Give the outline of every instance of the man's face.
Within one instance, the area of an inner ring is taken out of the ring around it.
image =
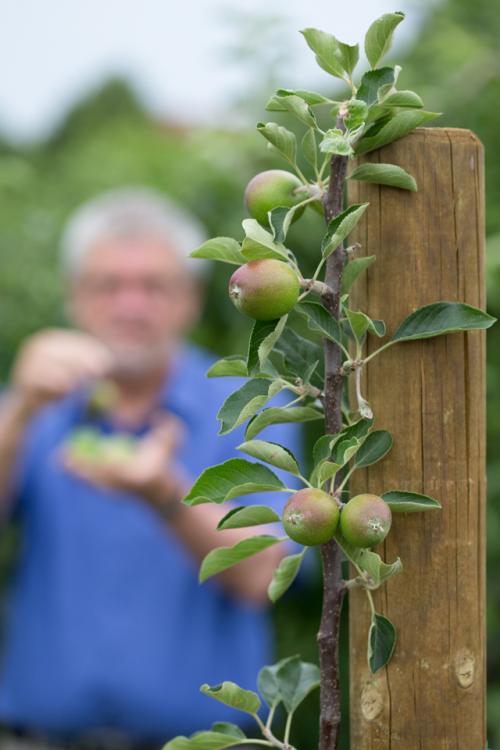
[[[117,372],[141,374],[163,363],[170,348],[195,320],[199,310],[199,292],[182,259],[174,249],[165,246],[165,242],[154,237],[118,238],[103,239],[89,250],[77,275],[70,284],[69,305],[74,322],[83,330],[93,335],[109,347],[116,359]]]

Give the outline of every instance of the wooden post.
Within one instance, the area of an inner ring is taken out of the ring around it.
[[[485,750],[485,699],[485,332],[476,331],[394,346],[368,364],[363,393],[374,410],[376,427],[391,430],[395,443],[391,453],[380,463],[356,473],[351,485],[353,494],[401,489],[426,493],[442,501],[442,510],[418,514],[393,514],[393,529],[380,551],[386,562],[402,557],[404,571],[375,593],[376,609],[394,621],[399,636],[391,665],[372,676],[367,666],[366,649],[369,611],[363,590],[350,593],[351,694],[351,746],[353,750]],[[354,239],[362,244],[361,255],[377,255],[376,261],[357,283],[350,305],[386,322],[389,335],[414,308],[439,300],[460,301],[484,308],[484,208],[482,144],[469,130],[424,128],[360,160],[401,165],[417,179],[418,193],[353,181],[349,185],[350,203],[371,202]],[[381,344],[371,338],[368,353]]]

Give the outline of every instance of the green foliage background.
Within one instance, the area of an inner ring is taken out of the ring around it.
[[[124,184],[146,184],[158,188],[189,207],[205,223],[208,235],[239,236],[243,213],[241,199],[245,184],[258,170],[284,166],[266,150],[264,141],[255,131],[216,129],[181,129],[152,122],[128,86],[120,80],[112,80],[77,105],[47,141],[18,149],[0,137],[0,380],[5,381],[20,340],[40,327],[65,325],[62,294],[57,261],[59,236],[65,219],[80,202],[105,189]],[[500,32],[500,9],[490,0],[447,0],[429,14],[405,60],[399,51],[396,60],[404,62],[399,88],[414,88],[422,95],[427,109],[446,113],[436,124],[471,128],[485,144],[486,160],[489,312],[500,317],[500,151],[498,144],[500,85],[500,66],[497,49]],[[500,568],[500,326],[488,331],[488,466],[489,488],[488,543],[488,641],[490,745],[500,745],[500,579],[497,572]],[[305,660],[316,660],[315,633],[320,611],[320,580],[317,574],[307,591],[293,592],[275,607],[279,657],[299,652]],[[194,339],[221,354],[243,352],[250,323],[235,313],[226,295],[227,275],[219,269],[208,284],[206,308]],[[306,267],[312,264],[323,226],[321,218],[310,211],[307,217],[292,228],[290,235]],[[296,745],[304,749],[316,747],[316,696],[309,697],[297,722]],[[4,533],[0,545],[0,573],[5,580],[13,545],[12,533]],[[306,442],[313,440],[320,427],[307,428]],[[271,92],[267,83],[260,99],[263,103]],[[255,120],[267,118],[263,112],[255,111]],[[293,81],[280,80],[280,85],[293,87]],[[341,655],[346,662],[347,648],[344,642]],[[348,748],[346,731],[342,748]]]

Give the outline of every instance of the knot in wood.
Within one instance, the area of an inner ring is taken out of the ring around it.
[[[472,653],[467,650],[463,650],[458,652],[455,659],[455,675],[461,688],[468,688],[473,684],[475,676],[475,659]]]
[[[373,721],[382,711],[384,703],[383,697],[380,691],[376,685],[372,683],[368,683],[363,688],[361,694],[361,711],[363,716],[366,721]]]

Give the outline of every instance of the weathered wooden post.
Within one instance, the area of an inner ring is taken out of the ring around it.
[[[395,655],[387,668],[372,676],[366,662],[366,638],[369,613],[365,594],[361,589],[350,594],[351,682],[351,747],[355,750],[485,750],[485,703],[485,332],[475,331],[395,346],[366,367],[364,394],[376,413],[376,426],[392,431],[395,445],[386,460],[353,475],[353,492],[382,492],[394,487],[428,494],[442,501],[442,511],[393,517],[393,530],[385,542],[384,557],[389,562],[402,555],[405,571],[375,593],[376,609],[391,618],[399,631]],[[428,128],[416,130],[403,139],[361,159],[399,164],[417,179],[418,193],[352,181],[350,188],[351,201],[371,204],[355,235],[364,255],[377,255],[377,261],[357,283],[353,308],[368,308],[372,317],[385,319],[389,334],[414,308],[442,299],[484,307],[484,224],[483,149],[477,138],[468,130]]]

